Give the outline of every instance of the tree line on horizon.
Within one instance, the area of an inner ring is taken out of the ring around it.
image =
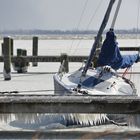
[[[1,36],[2,35],[6,34],[21,35],[30,35],[34,34],[39,35],[74,35],[78,34],[85,35],[97,34],[97,30],[64,30],[66,31],[62,30],[47,30],[35,29],[33,30],[8,30],[0,31]],[[140,33],[140,30],[139,30],[135,28],[131,29],[119,29],[115,30],[116,34],[136,34]],[[109,30],[105,30],[104,33],[105,33]]]

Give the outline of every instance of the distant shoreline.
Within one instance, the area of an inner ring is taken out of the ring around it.
[[[72,34],[74,35],[70,34],[48,34],[44,35],[38,34],[22,35],[6,34],[2,34],[4,35],[0,35],[0,38],[2,41],[3,37],[9,36],[13,38],[14,39],[20,40],[21,39],[29,40],[32,39],[33,36],[38,36],[40,40],[93,40],[96,35],[97,34]],[[140,39],[140,34],[116,34],[118,39]],[[105,34],[103,34],[103,38],[105,38]]]
[[[0,32],[0,36],[1,40],[4,36],[10,36],[14,38],[15,39],[30,39],[34,36],[38,36],[40,40],[41,39],[45,39],[52,40],[56,39],[57,40],[61,39],[67,40],[76,39],[80,39],[89,40],[94,39],[94,38],[97,34],[98,31],[96,30],[61,30],[53,29],[55,30],[38,29],[26,29],[8,30],[9,29],[1,31]],[[115,33],[117,34],[117,38],[122,39],[136,39],[136,38],[140,39],[140,30],[135,28],[131,28],[133,29],[115,29]],[[103,33],[103,37],[105,37],[106,32],[110,29],[106,29]]]

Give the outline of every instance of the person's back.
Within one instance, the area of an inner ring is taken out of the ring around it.
[[[98,63],[97,61],[98,65],[99,66],[103,66],[107,65],[112,67],[112,68],[116,70],[120,68],[125,68],[129,67],[134,64],[133,63],[138,61],[139,57],[139,55],[138,54],[134,55],[121,55],[118,45],[118,43],[116,41],[116,37],[113,31],[114,30],[110,30],[108,33],[107,31],[106,38],[103,43],[100,54],[99,53]]]

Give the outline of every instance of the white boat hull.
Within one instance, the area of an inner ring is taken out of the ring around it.
[[[92,69],[88,71],[87,76],[80,76],[82,75],[82,71],[81,69],[73,73],[67,73],[63,75],[59,74],[58,73],[54,75],[54,83],[55,93],[62,95],[78,93],[79,95],[83,93],[86,93],[90,95],[136,95],[136,90],[133,83],[130,81],[115,74],[111,72],[105,72],[101,74],[100,76],[101,72],[100,70],[92,70]],[[77,89],[78,84],[81,84],[80,91],[82,92],[78,92]]]
[[[95,70],[92,69],[87,72],[87,76],[83,77],[81,77],[82,73],[82,68],[77,71],[73,73],[64,73],[66,74],[59,73],[55,74],[53,78],[54,78],[54,84],[55,94],[63,95],[72,94],[76,94],[81,95],[87,93],[85,94],[94,95],[132,95],[136,94],[136,91],[134,85],[128,80],[122,78],[112,72],[105,72],[101,77],[100,75],[101,71]],[[109,122],[110,120],[107,115],[108,114],[66,114],[69,116],[69,120],[75,121],[78,125],[79,123],[82,125],[95,125],[104,124],[105,122]],[[81,85],[80,89],[77,89],[77,86],[79,83],[84,85]],[[94,79],[94,84],[88,83],[92,79]],[[97,82],[98,79],[95,79],[93,77],[97,77],[102,81]],[[125,120],[129,120],[128,118]],[[123,116],[126,117],[126,115]]]

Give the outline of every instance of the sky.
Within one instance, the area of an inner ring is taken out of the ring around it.
[[[4,30],[29,29],[55,30],[97,30],[100,26],[102,20],[110,0],[0,0],[0,30]],[[138,9],[140,0],[123,0],[116,23],[115,28],[118,29],[130,29],[134,28],[139,27],[138,22],[139,24],[140,20],[137,20],[139,15]],[[110,27],[114,11],[118,0],[116,0],[107,28],[109,28]]]

